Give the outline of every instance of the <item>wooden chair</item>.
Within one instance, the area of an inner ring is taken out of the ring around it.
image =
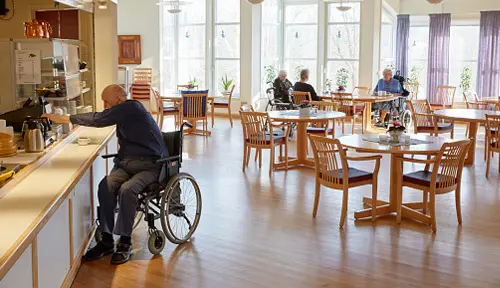
[[[133,83],[144,83],[151,84],[152,82],[152,68],[136,68],[134,69],[133,78]]]
[[[438,86],[436,89],[435,96],[434,98],[437,103],[432,103],[430,104],[433,110],[448,109],[452,109],[453,107],[456,88],[455,86]]]
[[[316,180],[314,205],[313,212],[313,217],[316,217],[319,203],[321,185],[325,186],[332,189],[343,191],[342,206],[340,221],[339,225],[343,228],[347,216],[348,196],[348,189],[366,185],[372,185],[372,221],[376,219],[377,187],[378,171],[379,173],[381,155],[377,155],[361,157],[351,157],[347,156],[339,140],[319,136],[309,135],[309,137],[313,150],[315,165]],[[372,173],[349,167],[348,161],[375,161],[375,167]]]
[[[324,121],[326,122],[318,122],[313,124],[308,127],[307,128],[307,132],[308,134],[319,135],[326,137],[329,135],[334,135],[335,127],[335,122],[334,122],[332,127],[329,127],[329,121]],[[311,101],[310,104],[311,105],[315,107],[320,111],[336,111],[337,109],[336,103],[321,101]]]
[[[304,101],[312,101],[311,96],[309,92],[294,91],[292,92],[293,104],[298,105],[299,105]]]
[[[244,172],[248,164],[252,147],[256,149],[256,156],[260,154],[263,149],[270,149],[270,164],[269,175],[271,175],[274,170],[275,162],[275,148],[279,146],[280,148],[280,160],[283,156],[282,151],[282,147],[284,147],[285,153],[285,170],[288,166],[288,138],[291,127],[290,124],[275,124],[270,121],[267,113],[261,112],[245,112],[239,111],[243,130],[244,149],[242,170]],[[284,135],[278,136],[274,135],[273,130],[275,128],[285,128],[285,132]],[[259,169],[262,165],[262,157],[259,157]],[[266,123],[268,123],[269,131],[266,130]]]
[[[159,126],[159,127],[161,131],[163,127],[164,117],[167,116],[174,116],[175,126],[176,130],[179,126],[179,107],[174,103],[173,102],[173,106],[165,106],[165,102],[164,101],[161,97],[159,92],[158,89],[153,87],[152,89],[154,97],[156,102],[157,108],[157,122]]]
[[[337,111],[345,113],[346,117],[341,120],[342,126],[342,134],[344,134],[344,128],[345,120],[352,121],[352,134],[354,134],[355,128],[356,119],[361,117],[361,126],[362,134],[364,134],[364,129],[363,125],[364,121],[364,116],[365,104],[359,103],[354,102],[352,94],[349,94],[332,92],[332,102],[336,104],[337,108]]]
[[[454,138],[454,122],[443,122],[438,119],[431,108],[427,99],[423,100],[406,101],[407,106],[408,106],[412,116],[412,120],[414,128],[414,134],[424,133],[437,136],[440,134],[450,133],[451,140]]]
[[[476,92],[471,92],[469,93],[463,92],[463,95],[467,110],[468,109],[487,110],[488,108],[488,103],[482,102],[479,99]]]
[[[255,111],[252,105],[245,103],[243,103],[242,105],[241,103],[240,110],[238,111],[243,112],[255,112]]]
[[[201,93],[196,94],[186,93],[182,93],[181,111],[180,114],[181,115],[180,124],[186,120],[193,124],[193,128],[186,130],[189,133],[194,134],[198,134],[204,136],[210,135],[210,132],[208,130],[208,115],[207,111],[208,101],[208,93]],[[203,126],[201,130],[196,128],[199,121],[201,121]]]
[[[419,88],[419,84],[416,82],[404,82],[404,88],[410,93],[408,97],[409,102],[410,101],[417,100],[418,98]]]
[[[371,93],[371,89],[370,87],[362,86],[354,86],[352,94],[355,95],[370,95]]]
[[[397,222],[400,223],[402,214],[402,191],[404,186],[423,191],[423,216],[430,221],[433,232],[436,232],[436,218],[435,195],[442,194],[455,191],[455,197],[458,223],[462,224],[460,201],[461,179],[465,159],[471,140],[464,140],[449,143],[444,143],[439,153],[435,158],[427,160],[411,159],[403,157],[399,158],[403,163],[406,162],[426,164],[426,168],[432,165],[432,172],[427,169],[409,173],[403,175],[402,170],[403,165],[398,165],[399,174],[397,186],[399,190],[397,194]],[[430,215],[426,214],[430,209]],[[429,195],[429,203],[428,201],[427,195]]]
[[[494,115],[486,115],[487,122],[486,127],[486,135],[487,133],[486,141],[486,145],[485,149],[487,149],[486,155],[487,157],[486,162],[487,160],[486,169],[486,178],[490,177],[489,176],[490,159],[494,156],[494,153],[499,153],[499,159],[500,157],[500,116]],[[500,158],[499,163],[498,169],[500,174]]]
[[[222,108],[227,109],[230,122],[231,128],[233,127],[232,115],[231,108],[232,97],[234,90],[235,86],[234,84],[231,88],[231,89],[227,95],[228,96],[228,100],[224,99],[224,101],[214,101],[212,105],[214,105],[214,108]],[[213,124],[212,122],[212,126],[213,128]]]
[[[179,91],[183,90],[188,89],[189,85],[190,84],[178,84],[177,87],[177,91]],[[197,84],[192,86],[195,90],[199,88],[199,87]]]

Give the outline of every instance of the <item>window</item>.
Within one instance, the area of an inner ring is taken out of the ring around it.
[[[262,21],[261,48],[262,46],[261,54],[262,68],[263,66],[262,81],[263,93],[265,93],[266,89],[272,85],[272,83],[277,76],[278,67],[280,67],[280,46],[281,42],[279,37],[281,29],[280,1],[276,0],[267,0],[262,3]]]
[[[479,25],[478,21],[466,21],[468,22],[453,21],[450,33],[450,55],[449,78],[449,85],[458,87],[455,96],[455,101],[462,102],[464,98],[460,95],[464,89],[463,85],[468,87],[471,91],[476,91],[477,65],[479,45]],[[424,98],[427,92],[427,74],[429,25],[420,23],[414,26],[410,26],[409,50],[410,66],[410,73],[409,77],[412,82],[418,82],[420,86],[419,98]]]
[[[288,72],[288,79],[293,83],[300,80],[300,70],[308,68],[310,72],[309,77],[309,82],[313,85],[317,85],[317,79],[316,74],[317,68],[318,20],[318,4],[306,3],[289,4],[285,2],[284,9],[284,67]]]
[[[214,91],[222,91],[221,83],[221,79],[226,76],[230,79],[233,79],[233,85],[235,85],[235,94],[239,96],[240,62],[240,1],[228,0],[215,0],[214,27],[214,57],[214,72],[213,87]]]
[[[383,8],[382,18],[381,35],[381,49],[380,53],[381,57],[380,68],[382,70],[388,68],[394,70],[395,66],[395,61],[394,63],[395,56],[395,52],[396,22],[395,18],[391,14],[386,8]]]
[[[449,83],[453,86],[457,86],[457,91],[455,97],[455,101],[460,102],[464,101],[461,93],[468,88],[472,91],[476,91],[477,68],[479,44],[479,38],[480,29],[478,25],[454,25],[452,24],[450,36],[450,64]]]
[[[419,98],[425,98],[427,86],[428,48],[429,28],[428,25],[426,26],[410,26],[409,37],[409,77],[411,82],[419,83]]]
[[[360,28],[360,3],[354,2],[348,4],[353,7],[346,12],[342,12],[337,9],[338,3],[328,3],[327,51],[326,60],[326,78],[323,83],[325,87],[332,89],[339,85],[344,85],[349,91],[358,84],[359,50]],[[330,83],[331,87],[326,87]]]
[[[182,13],[178,14],[172,14],[165,11],[170,7],[162,6],[162,24],[161,31],[162,35],[161,56],[162,61],[161,70],[161,83],[163,93],[167,93],[175,90],[177,84],[186,84],[191,80],[195,79],[200,88],[208,87],[206,80],[206,18],[205,10],[206,12],[205,0],[194,0],[192,4],[200,9],[183,9]]]

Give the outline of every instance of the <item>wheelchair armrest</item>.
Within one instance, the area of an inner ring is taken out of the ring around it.
[[[159,159],[154,162],[156,163],[166,163],[178,160],[180,160],[180,156],[179,155],[177,156],[172,156]]]
[[[107,155],[103,155],[102,157],[103,159],[114,158],[118,156],[118,154],[109,154]]]

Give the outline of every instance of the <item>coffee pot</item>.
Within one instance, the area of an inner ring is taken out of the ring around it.
[[[31,153],[39,152],[43,152],[45,148],[45,138],[46,128],[41,120],[36,118],[26,117],[26,121],[24,122],[23,127],[22,135],[24,139],[24,147],[26,152]]]

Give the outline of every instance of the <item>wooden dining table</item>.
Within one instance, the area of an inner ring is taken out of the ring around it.
[[[211,108],[211,114],[212,128],[214,125],[214,117],[215,105],[213,105],[215,99],[228,99],[221,96],[208,96],[207,98],[207,102],[210,104]],[[182,101],[182,96],[180,95],[172,95],[170,96],[161,96],[161,99],[166,102],[170,102],[179,103]]]
[[[390,165],[390,177],[389,181],[390,185],[390,194],[389,201],[378,200],[376,214],[379,216],[390,215],[397,211],[397,191],[398,193],[397,181],[398,177],[402,177],[397,165],[401,165],[399,158],[405,155],[422,155],[429,156],[438,154],[441,148],[442,144],[451,140],[439,137],[424,135],[411,135],[412,145],[394,146],[388,143],[377,143],[379,138],[378,134],[366,134],[362,135],[356,134],[354,135],[344,136],[339,138],[341,144],[345,147],[353,149],[357,152],[362,153],[367,153],[388,154],[391,156]],[[422,213],[416,210],[424,208],[423,202],[413,202],[409,203],[403,203],[402,216],[407,218],[411,218],[422,222],[430,224],[429,219]],[[369,218],[372,214],[372,208],[368,208],[354,213],[355,219]],[[371,207],[372,199],[368,197],[364,197],[362,202],[366,205]]]
[[[281,110],[279,111],[269,111],[268,114],[271,121],[279,122],[296,123],[297,127],[296,133],[297,137],[297,148],[296,157],[289,157],[288,168],[303,167],[314,168],[314,160],[307,157],[308,146],[307,143],[307,125],[310,123],[317,123],[332,120],[336,120],[345,118],[345,113],[328,111],[318,111],[308,116],[300,115],[299,110]],[[285,163],[278,163],[275,168],[285,168]],[[333,130],[336,127],[333,124]],[[288,158],[288,155],[284,156]],[[334,130],[331,132],[334,133]]]
[[[341,97],[345,96],[345,100],[353,100],[353,102],[361,103],[365,103],[364,115],[363,119],[364,119],[363,127],[365,131],[369,131],[371,127],[371,112],[373,103],[386,102],[396,100],[403,96],[391,94],[386,96],[380,96],[368,94],[352,95],[351,98],[351,93],[345,92],[334,92],[340,94]],[[323,95],[319,97],[324,101],[332,101],[333,99],[332,95]]]
[[[479,124],[486,124],[486,115],[499,115],[500,117],[500,112],[484,110],[468,109],[443,109],[441,110],[434,111],[434,114],[440,118],[441,118],[453,121],[462,122],[468,123],[469,127],[467,137],[472,139],[472,142],[470,146],[465,161],[465,165],[470,165],[474,164],[477,135]]]

